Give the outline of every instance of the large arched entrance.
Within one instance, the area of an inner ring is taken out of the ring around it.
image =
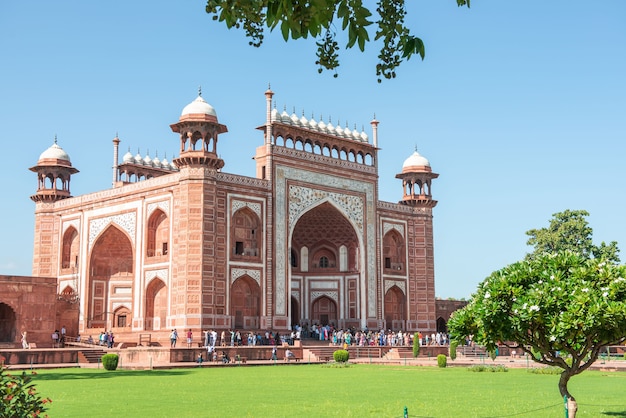
[[[16,338],[16,315],[14,310],[8,305],[4,303],[0,303],[0,342],[14,342]]]
[[[234,282],[231,288],[230,307],[230,314],[232,318],[233,327],[237,329],[258,329],[260,324],[260,289],[258,285],[253,279],[246,275],[239,278]]]
[[[359,238],[354,226],[342,212],[330,202],[323,202],[303,214],[295,224],[291,240],[290,257],[290,266],[291,282],[300,281],[301,301],[308,301],[310,310],[305,308],[299,311],[304,317],[299,319],[310,324],[333,324],[339,327],[359,326],[361,322],[360,315],[362,311],[360,304],[366,300],[360,296],[360,271]],[[338,309],[338,304],[328,297],[315,300],[322,293],[333,294],[337,300],[346,301],[342,304],[343,310]],[[291,311],[293,324],[296,312]]]
[[[126,234],[112,224],[103,232],[94,244],[90,260],[89,271],[86,291],[87,295],[87,327],[109,329],[116,325],[114,316],[112,297],[113,295],[117,306],[123,305],[132,306],[133,277],[133,252],[132,245]]]
[[[292,328],[296,325],[300,324],[300,306],[296,298],[295,297],[291,297],[291,322]]]
[[[145,330],[158,330],[166,327],[167,303],[167,289],[165,283],[158,278],[154,278],[149,284],[145,293],[145,304],[146,308],[145,319]]]
[[[332,325],[337,326],[337,304],[333,300],[326,296],[323,296],[318,298],[313,302],[311,311],[312,313],[312,317],[311,319],[314,324],[318,324],[323,326],[328,325]]]
[[[404,294],[397,286],[393,286],[385,293],[384,316],[387,328],[395,331],[405,329],[405,324],[404,320],[406,317],[406,299]]]

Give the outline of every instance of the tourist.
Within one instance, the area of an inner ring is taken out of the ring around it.
[[[295,358],[295,356],[293,352],[291,350],[287,349],[286,348],[285,355],[285,359],[283,359],[287,362],[289,362],[291,358]]]
[[[52,340],[53,348],[57,348],[58,347],[59,335],[59,331],[57,330],[55,330],[51,335]]]
[[[222,347],[226,346],[225,333],[225,332],[226,331],[222,330],[220,338],[220,343]]]
[[[274,346],[273,345],[272,350],[271,360],[277,360],[277,348],[278,347]]]
[[[93,345],[94,343],[93,337],[90,334],[87,341],[88,344]]]
[[[192,344],[193,334],[191,329],[190,328],[187,332],[186,338],[187,340],[187,348],[191,348],[192,346]]]
[[[63,347],[65,346],[66,336],[66,329],[64,324],[61,328],[61,332],[60,339],[61,347]]]
[[[175,348],[178,336],[176,329],[173,329],[170,334],[170,338],[171,348]]]

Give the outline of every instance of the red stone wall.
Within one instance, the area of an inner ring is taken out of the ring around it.
[[[54,330],[62,325],[56,323],[56,311],[57,307],[56,294],[57,283],[56,278],[50,277],[8,276],[2,275],[0,279],[0,302],[9,306],[15,314],[15,319],[10,338],[15,345],[20,345],[22,331],[27,331],[27,341],[44,347],[51,346],[51,335]]]

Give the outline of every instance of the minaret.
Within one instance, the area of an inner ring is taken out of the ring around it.
[[[57,139],[55,135],[54,144],[41,154],[36,165],[28,169],[38,174],[38,185],[37,192],[29,198],[35,202],[55,202],[59,200],[71,197],[70,190],[70,181],[71,175],[80,172],[72,166],[69,155],[57,144]]]
[[[436,206],[437,201],[432,199],[431,188],[431,181],[440,175],[431,171],[430,162],[416,151],[403,163],[402,172],[396,175],[396,178],[402,179],[403,187],[403,199],[398,203],[411,206],[432,208]]]
[[[216,170],[220,170],[224,165],[224,161],[218,157],[217,150],[218,135],[228,131],[226,126],[219,123],[215,109],[202,98],[201,88],[198,97],[184,108],[177,123],[170,125],[172,131],[180,134],[180,156],[172,161],[180,169],[187,166],[203,166]]]
[[[113,172],[112,185],[114,188],[118,180],[118,169],[119,159],[118,161],[119,155],[119,145],[121,141],[118,137],[117,132],[116,135],[114,139],[113,140],[114,147],[113,162]]]

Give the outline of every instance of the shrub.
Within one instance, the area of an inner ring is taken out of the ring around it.
[[[24,371],[19,375],[15,376],[9,374],[5,374],[5,369],[3,366],[0,370],[0,417],[9,417],[48,416],[47,414],[42,414],[46,411],[48,403],[53,402],[48,398],[42,398],[37,392],[31,377]],[[32,372],[33,375],[37,373]]]
[[[437,363],[438,367],[444,368],[447,367],[447,356],[443,354],[439,354],[437,357]]]
[[[538,374],[556,375],[560,375],[563,371],[563,369],[559,367],[553,366],[550,366],[546,367],[539,367],[527,369],[529,373]]]
[[[348,361],[349,359],[349,352],[346,350],[340,349],[342,350],[338,350],[334,351],[333,356],[334,361],[340,363],[344,363]]]
[[[508,372],[508,368],[506,366],[502,365],[475,365],[468,367],[467,370],[473,372]]]
[[[115,354],[110,353],[102,356],[101,360],[103,365],[104,369],[112,371],[117,369],[118,363],[119,358],[117,354]]]
[[[449,355],[451,359],[451,360],[455,360],[457,356],[457,350],[458,342],[456,341],[451,341],[449,349]]]
[[[414,335],[413,342],[413,357],[415,358],[419,356],[420,348],[420,344],[419,333],[415,333]]]

